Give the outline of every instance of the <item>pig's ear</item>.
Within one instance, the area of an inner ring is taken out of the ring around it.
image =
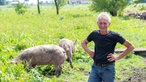
[[[74,42],[74,45],[78,44],[77,43],[77,38]]]

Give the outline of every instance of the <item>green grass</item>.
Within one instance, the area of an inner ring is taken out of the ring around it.
[[[93,60],[87,55],[81,47],[81,41],[87,37],[90,32],[98,28],[96,24],[96,18],[98,14],[98,13],[93,12],[89,11],[87,4],[86,6],[80,5],[82,6],[66,6],[60,9],[60,15],[56,15],[55,8],[56,7],[52,7],[48,6],[47,7],[41,6],[41,13],[39,16],[37,13],[37,9],[34,7],[30,7],[24,15],[17,15],[12,7],[0,7],[0,22],[1,20],[0,27],[0,82],[87,82],[87,81]],[[9,62],[23,50],[30,47],[43,44],[54,44],[58,45],[58,43],[61,38],[68,38],[72,40],[78,39],[77,40],[77,52],[74,53],[73,58],[73,63],[74,67],[75,68],[71,69],[68,62],[66,61],[63,65],[63,71],[62,75],[58,78],[54,77],[50,78],[51,77],[47,75],[48,72],[43,70],[48,69],[48,68],[44,66],[37,67],[27,72],[23,65],[24,64],[19,63],[18,65],[13,65],[9,63]],[[146,40],[145,36],[146,34],[145,29],[146,31],[146,25],[145,21],[131,18],[124,16],[126,17],[112,17],[112,23],[110,29],[114,31],[118,32],[133,44],[136,48],[141,47],[145,47],[146,45]],[[116,80],[117,82],[121,82],[125,80],[129,77],[128,75],[132,74],[133,71],[132,68],[138,68],[142,69],[146,67],[144,61],[143,63],[144,58],[140,56],[131,53],[131,54],[128,55],[134,55],[127,59],[123,59],[116,62],[116,70],[117,68]],[[93,49],[93,43],[89,43],[89,47]],[[119,44],[115,47],[120,48],[125,48]],[[46,72],[46,76],[42,75],[42,71]]]

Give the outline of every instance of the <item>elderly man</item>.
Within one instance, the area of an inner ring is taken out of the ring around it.
[[[99,14],[97,18],[97,23],[99,30],[95,30],[89,34],[87,38],[83,40],[81,46],[82,44],[83,49],[88,53],[91,58],[93,58],[94,62],[92,66],[92,67],[88,81],[89,82],[114,82],[115,78],[115,61],[116,61],[122,58],[132,51],[134,48],[134,46],[128,41],[119,34],[110,30],[109,29],[110,23],[111,25],[111,20],[110,16],[107,12],[103,12]],[[114,55],[114,53],[115,47],[118,42],[126,47],[125,51],[124,51],[119,55],[118,56]],[[89,49],[87,45],[87,44],[92,41],[95,43],[94,50]]]

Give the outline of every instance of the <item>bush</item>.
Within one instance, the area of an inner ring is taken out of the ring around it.
[[[26,11],[26,6],[23,5],[23,3],[19,3],[14,6],[15,8],[16,13],[19,14],[24,14]]]
[[[128,1],[126,0],[92,0],[93,3],[92,3],[90,7],[92,11],[100,12],[103,11],[109,12],[112,16],[117,16],[118,13],[122,13],[120,12],[128,5]]]

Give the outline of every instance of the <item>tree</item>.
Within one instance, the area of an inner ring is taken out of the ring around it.
[[[0,0],[0,5],[5,5],[6,4],[6,0]]]
[[[59,13],[59,9],[66,4],[67,0],[54,0],[56,8],[56,10],[57,16]]]
[[[59,9],[58,0],[54,0],[56,8],[56,12],[58,16],[59,13]]]
[[[137,3],[136,4],[141,2],[145,0],[133,0],[133,3]]]
[[[39,4],[39,0],[37,0],[37,4],[38,14],[40,14],[40,9]]]
[[[108,12],[113,16],[117,16],[118,12],[120,13],[120,11],[122,11],[128,4],[128,0],[92,0],[92,5],[91,3],[90,9],[97,12],[104,11]]]

